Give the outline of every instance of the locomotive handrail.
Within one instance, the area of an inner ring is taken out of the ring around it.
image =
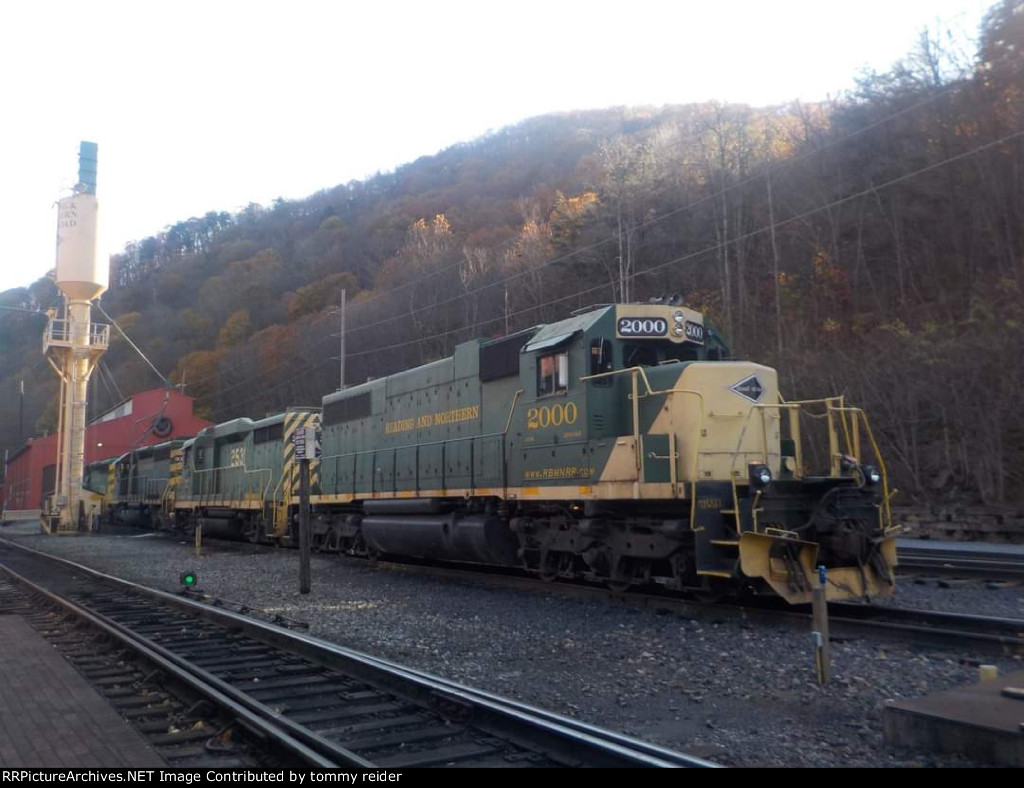
[[[206,503],[217,501],[244,500],[244,497],[234,499],[227,497],[225,493],[218,493],[214,490],[203,492],[205,475],[213,474],[214,482],[216,482],[216,473],[224,471],[242,472],[242,484],[238,491],[243,497],[246,493],[248,486],[246,479],[252,476],[256,478],[258,484],[263,474],[267,473],[267,482],[261,489],[257,486],[255,492],[259,493],[261,505],[266,501],[268,492],[273,480],[272,470],[268,468],[248,469],[246,465],[228,466],[220,466],[208,469],[197,470],[192,465],[193,483],[198,480],[201,488],[198,494],[201,503],[206,498]]]
[[[281,490],[282,486],[284,483],[286,475],[282,467],[282,472],[276,485],[275,485],[271,500],[276,502],[278,499],[278,491]],[[282,495],[282,500],[287,500],[287,496]],[[286,474],[289,476],[291,474]]]
[[[389,452],[393,453],[403,449],[418,449],[422,447],[435,446],[444,447],[453,443],[498,438],[504,438],[507,432],[497,432],[478,435],[462,436],[426,442],[412,443],[383,448],[371,449],[324,456],[320,458],[321,465],[328,460],[336,461],[368,455],[377,455]],[[339,462],[335,462],[336,470]],[[469,472],[472,474],[472,467]],[[393,471],[392,476],[396,476]]]
[[[142,499],[144,502],[161,500],[163,496],[163,492],[166,488],[169,478],[151,478],[146,480],[144,490],[142,494]]]
[[[613,371],[580,377],[579,381],[586,381],[628,373],[632,374],[633,391],[630,397],[633,401],[633,427],[635,450],[637,456],[638,476],[642,482],[643,468],[639,429],[639,401],[640,397],[667,395],[676,393],[697,396],[699,403],[697,429],[693,452],[693,467],[694,477],[691,483],[691,499],[696,501],[696,486],[699,475],[698,471],[705,404],[703,393],[695,390],[674,388],[661,390],[653,389],[643,367],[636,366]],[[636,383],[638,378],[643,380],[647,393],[639,394]],[[673,494],[675,494],[675,484],[673,484]]]
[[[419,446],[433,446],[453,442],[505,436],[510,428],[515,406],[519,396],[524,393],[524,389],[519,389],[514,394],[507,419],[504,431],[477,435],[462,436],[433,441],[406,444],[389,448],[395,449]],[[382,449],[370,449],[356,452],[348,452],[340,454],[323,456],[320,460],[335,459],[376,453]]]
[[[177,488],[181,483],[181,476],[172,479],[168,479],[168,483],[165,487],[160,500],[160,506],[162,511],[166,514],[173,514],[173,502],[172,498],[175,496]],[[172,481],[177,482],[172,485]]]
[[[786,409],[800,414],[801,403],[791,402],[780,402],[778,403],[760,403],[752,405],[752,409],[756,409],[761,413],[763,446],[762,455],[764,464],[768,464],[767,437],[767,426],[764,420],[766,411]],[[796,465],[798,475],[802,475],[803,459],[801,432],[799,421],[799,415],[796,419],[790,418],[790,434],[793,441],[795,454],[794,461]]]
[[[324,460],[346,458],[378,453],[400,449],[413,448],[419,446],[433,446],[469,440],[478,440],[486,438],[491,438],[502,437],[507,433],[501,432],[497,432],[479,435],[471,435],[418,443],[412,443],[383,448],[365,450],[332,455],[327,455],[320,458],[321,462]]]
[[[887,468],[870,425],[867,414],[862,408],[844,406],[835,409],[841,413],[849,413],[863,419],[864,427],[874,454],[882,480],[884,505],[885,505],[887,525],[891,523],[891,510]],[[854,454],[858,461],[860,460],[859,454]]]
[[[848,453],[859,462],[861,458],[860,429],[861,421],[869,441],[881,476],[883,504],[886,524],[891,524],[891,493],[889,489],[888,470],[872,430],[868,416],[862,408],[845,405],[845,397],[840,396],[809,400],[756,404],[751,407],[762,413],[762,427],[765,451],[765,462],[767,463],[767,438],[765,434],[764,413],[770,410],[789,410],[795,415],[790,418],[790,436],[794,443],[796,473],[802,476],[803,462],[801,433],[799,415],[828,420],[830,451],[830,474],[839,476],[838,464],[842,456],[839,450],[839,436],[836,431],[835,416],[839,416],[843,439]],[[825,404],[825,413],[814,413],[804,410],[804,406]]]
[[[514,394],[513,398],[506,421],[504,432],[502,434],[506,436],[510,428],[513,415],[519,396],[524,393],[524,389],[518,389]]]
[[[367,455],[375,455],[383,451],[389,451],[396,452],[401,449],[417,448],[417,469],[416,490],[419,491],[419,468],[418,451],[420,447],[433,446],[440,446],[444,447],[449,444],[464,441],[472,441],[496,438],[505,438],[509,431],[517,402],[519,397],[524,393],[524,389],[518,389],[513,396],[503,431],[478,435],[470,435],[425,442],[410,443],[383,449],[379,448],[324,456],[320,458],[321,463],[330,460],[334,460],[335,472],[336,476],[340,460]],[[507,487],[506,469],[503,460],[502,475],[502,488]],[[392,486],[397,488],[397,469],[392,470]],[[442,480],[443,488],[447,490],[447,482],[443,468],[444,462],[442,460]],[[471,457],[470,466],[470,477],[473,478],[474,470],[474,463]],[[353,494],[355,494],[355,468],[353,468]],[[503,458],[505,454],[503,446],[502,454]],[[375,472],[371,478],[377,477]],[[371,480],[371,487],[375,483]]]

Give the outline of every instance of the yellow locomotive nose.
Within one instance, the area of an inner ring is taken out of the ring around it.
[[[828,599],[835,600],[891,594],[894,588],[895,538],[887,503],[890,496],[883,473],[873,465],[861,465],[862,450],[875,445],[863,412],[845,405],[841,398],[788,403],[779,396],[776,370],[748,362],[698,362],[685,365],[650,430],[676,433],[682,491],[692,494],[692,527],[696,549],[696,575],[710,586],[733,582],[776,593],[793,604],[810,602],[821,565],[826,569]],[[808,437],[819,450],[814,468],[803,448]]]
[[[810,604],[812,590],[818,581],[818,565],[819,545],[782,534],[746,532],[740,535],[740,568],[745,577],[761,579],[774,591],[792,604]],[[894,533],[880,538],[871,548],[878,553],[862,566],[827,567],[826,597],[830,602],[852,598],[889,595],[893,591],[895,580],[893,570],[896,565],[896,541]]]

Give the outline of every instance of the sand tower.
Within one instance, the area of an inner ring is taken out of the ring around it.
[[[80,147],[79,178],[72,195],[59,200],[56,258],[56,284],[64,296],[61,311],[50,318],[44,337],[44,352],[61,380],[55,487],[53,495],[45,501],[42,516],[43,529],[51,533],[77,533],[90,527],[90,520],[84,507],[83,485],[88,382],[95,366],[109,344],[109,326],[91,324],[91,301],[97,298],[107,289],[109,280],[109,262],[97,260],[97,229],[98,207],[96,195],[97,144],[83,141]]]

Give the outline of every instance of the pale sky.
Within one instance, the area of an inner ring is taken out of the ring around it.
[[[306,195],[395,166],[525,118],[549,112],[623,105],[661,105],[716,100],[764,105],[799,99],[812,102],[849,88],[861,68],[886,69],[910,49],[921,30],[942,20],[962,37],[974,37],[989,0],[773,0],[699,0],[554,0],[398,2],[213,0],[64,2],[41,1],[0,5],[0,290],[29,284],[54,266],[55,202],[76,181],[78,140],[98,142],[102,243],[108,254],[189,216]]]

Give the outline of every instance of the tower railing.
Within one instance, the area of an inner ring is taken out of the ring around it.
[[[72,340],[71,329],[71,321],[67,320],[54,318],[49,321],[43,336],[43,349],[45,353],[50,347],[62,347],[69,348],[75,346]],[[104,351],[109,347],[110,326],[105,324],[94,324],[89,325],[88,346],[91,350]]]

